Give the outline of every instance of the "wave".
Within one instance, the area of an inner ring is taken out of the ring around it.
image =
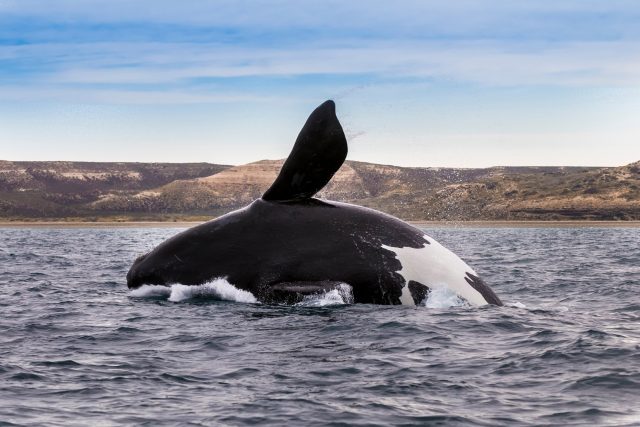
[[[191,286],[180,284],[174,284],[170,286],[154,285],[144,285],[129,292],[129,296],[133,298],[164,298],[171,302],[180,302],[195,299],[209,299],[254,304],[259,303],[257,299],[251,292],[239,289],[223,278],[218,278],[201,285]],[[353,287],[343,282],[336,289],[316,294],[306,295],[296,306],[319,307],[354,304]],[[444,309],[456,307],[469,307],[471,305],[449,288],[442,287],[431,290],[427,296],[420,305],[427,308]],[[506,305],[517,308],[527,308],[524,304],[517,302]]]
[[[454,307],[468,307],[471,305],[460,297],[452,290],[447,287],[439,287],[431,290],[423,301],[421,305],[428,308],[444,309]]]
[[[311,307],[318,307],[353,304],[354,299],[351,285],[340,283],[337,288],[319,294],[307,295],[296,305]]]
[[[519,301],[515,301],[517,302],[509,302],[505,303],[505,306],[515,308],[519,308],[524,309],[528,308],[526,305]]]
[[[135,298],[158,298],[167,297],[167,300],[173,302],[180,302],[192,299],[202,299],[200,298],[247,303],[256,303],[258,302],[254,295],[250,292],[236,288],[224,278],[218,278],[201,285],[193,286],[189,286],[181,284],[174,284],[170,286],[152,285],[144,285],[130,292],[129,296]]]

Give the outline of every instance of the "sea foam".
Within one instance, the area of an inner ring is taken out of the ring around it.
[[[302,301],[296,304],[300,306],[317,307],[352,304],[354,299],[351,285],[341,283],[334,289],[322,293],[305,296]]]
[[[515,301],[517,302],[509,302],[505,303],[505,306],[509,307],[525,309],[527,308],[527,306],[519,301]]]
[[[170,286],[148,285],[144,285],[137,289],[131,291],[129,295],[135,298],[149,298],[168,297],[167,300],[173,302],[180,302],[196,298],[208,298],[217,300],[232,301],[244,303],[256,303],[258,302],[254,295],[250,292],[238,289],[223,278],[218,278],[209,282],[196,286],[189,286],[181,284],[174,284]]]
[[[470,306],[468,302],[461,298],[452,290],[446,287],[439,287],[431,290],[423,302],[422,305],[428,308],[434,308],[439,309],[455,307],[465,307]]]

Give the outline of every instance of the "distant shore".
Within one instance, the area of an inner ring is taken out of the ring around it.
[[[532,228],[593,227],[616,227],[635,228],[640,227],[640,221],[604,221],[582,220],[546,221],[533,220],[529,221],[489,221],[406,221],[412,225],[423,228],[453,227],[468,228]],[[200,224],[206,221],[0,221],[0,228],[186,228]]]

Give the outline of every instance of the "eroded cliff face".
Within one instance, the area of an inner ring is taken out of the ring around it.
[[[428,168],[409,168],[347,161],[317,197],[365,205],[410,220],[499,220],[546,219],[640,219],[640,162],[616,168],[550,167],[500,167],[481,169]],[[10,219],[75,217],[99,219],[116,216],[126,219],[157,219],[214,216],[243,206],[262,195],[275,179],[283,160],[265,160],[235,167],[202,163],[198,164],[93,163],[83,162],[14,162],[0,161],[0,218]]]

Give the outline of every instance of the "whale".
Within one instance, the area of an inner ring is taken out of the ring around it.
[[[447,292],[472,306],[502,305],[501,301],[484,280],[460,258],[421,230],[393,216],[369,208],[314,197],[330,180],[346,159],[348,149],[346,137],[336,114],[335,102],[328,100],[316,108],[307,119],[277,177],[262,197],[243,208],[188,229],[168,239],[134,261],[126,277],[128,287],[134,289],[146,285],[201,285],[221,278],[238,289],[251,292],[259,303],[276,304],[293,304],[317,294],[347,289],[353,302],[360,303],[416,306],[423,304],[433,292]]]

